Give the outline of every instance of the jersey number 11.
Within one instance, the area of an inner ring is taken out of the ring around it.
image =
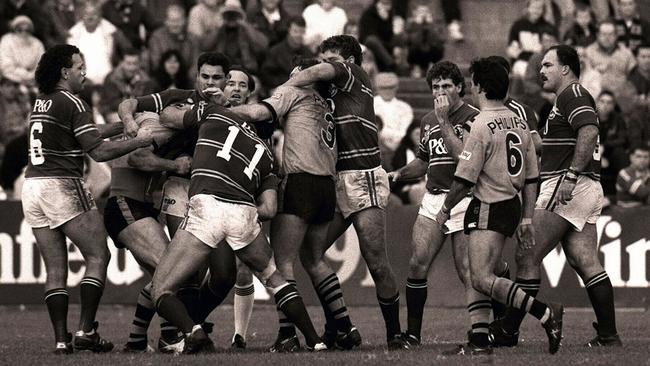
[[[240,131],[239,127],[233,126],[228,126],[229,133],[223,145],[223,148],[216,153],[217,157],[225,159],[226,161],[230,161],[231,155],[231,150],[234,142],[236,138]],[[252,180],[254,170],[257,165],[262,157],[264,153],[265,148],[260,144],[256,144],[255,147],[256,150],[248,166],[244,169],[244,173],[248,178]]]

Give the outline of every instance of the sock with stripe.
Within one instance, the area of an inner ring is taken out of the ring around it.
[[[469,337],[469,341],[473,344],[480,347],[486,347],[490,345],[489,334],[489,324],[490,314],[492,310],[492,304],[491,300],[488,296],[484,295],[472,288],[466,290],[466,294],[467,308],[469,313],[471,325],[471,331]]]
[[[127,348],[144,350],[147,346],[147,332],[152,319],[155,314],[154,304],[153,304],[150,291],[151,287],[151,283],[149,283],[141,290],[138,296],[136,308],[133,320],[129,332],[129,337],[127,343]]]
[[[399,291],[395,295],[388,298],[383,298],[377,295],[378,302],[385,322],[387,339],[388,340],[392,339],[396,335],[401,333],[401,330],[399,316]]]
[[[81,312],[79,329],[86,333],[92,332],[97,310],[102,296],[103,295],[104,285],[103,281],[92,277],[84,277],[80,283]]]
[[[200,287],[199,294],[200,300],[196,307],[192,307],[192,312],[191,314],[192,318],[196,324],[202,324],[214,309],[222,303],[228,295],[234,284],[229,281],[216,281],[208,280]]]
[[[503,318],[505,315],[507,308],[505,305],[499,302],[492,299],[491,301],[493,316],[495,320]],[[500,273],[496,276],[507,279],[510,279],[510,270],[509,266],[507,262],[505,262],[505,269]]]
[[[290,321],[288,317],[282,310],[279,306],[276,308],[278,316],[279,322],[279,335],[284,339],[291,337],[296,335],[295,325]],[[296,280],[287,280],[287,282],[295,288],[296,286]]]
[[[507,279],[497,277],[492,284],[490,296],[496,300],[501,302],[510,307],[516,308],[526,312],[543,322],[548,316],[548,306],[529,295],[521,289],[513,282]],[[509,334],[509,329],[505,329]]]
[[[512,334],[516,333],[519,329],[522,322],[527,312],[514,308],[507,308],[505,317],[503,319],[503,328],[507,333]],[[516,286],[532,297],[537,296],[541,283],[541,279],[527,279],[517,278],[515,282]]]
[[[293,324],[303,333],[307,346],[312,347],[321,341],[315,329],[302,300],[294,285],[288,283],[275,289],[273,289],[274,297],[276,304]]]
[[[591,302],[595,312],[598,324],[598,334],[604,336],[611,336],[617,334],[615,315],[614,297],[612,284],[606,272],[604,271],[593,276],[584,283],[587,290],[589,298]]]
[[[408,278],[406,284],[407,318],[408,334],[415,336],[419,339],[421,339],[421,326],[422,324],[424,307],[427,299],[427,285],[428,287],[427,279],[420,279]]]
[[[341,332],[346,333],[352,328],[352,324],[349,315],[343,296],[338,277],[333,272],[331,274],[314,286],[316,290],[319,299],[324,311],[326,319],[326,329],[337,330]]]
[[[164,318],[165,317],[160,316],[160,338],[165,342],[169,344],[177,342],[179,337],[179,329],[173,324],[169,321]]]
[[[191,333],[195,323],[189,315],[185,306],[177,297],[171,294],[163,294],[158,300],[156,307],[157,312],[162,318],[166,319],[179,329],[185,334]]]
[[[55,342],[67,342],[67,336],[68,332],[67,327],[67,319],[69,296],[67,290],[63,288],[57,288],[46,291],[44,298],[52,324],[55,336]]]
[[[242,285],[244,286],[235,285],[234,306],[233,310],[234,314],[234,333],[241,335],[245,340],[248,327],[252,313],[254,302],[254,286],[252,282],[248,285]]]

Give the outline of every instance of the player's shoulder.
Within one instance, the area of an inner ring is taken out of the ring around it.
[[[576,82],[566,87],[557,97],[558,104],[564,104],[576,99],[580,99],[586,101],[593,100],[592,96],[587,89],[580,84]]]
[[[421,126],[434,126],[438,124],[437,118],[434,111],[430,111],[423,116],[421,118]]]
[[[468,121],[472,119],[480,113],[480,110],[469,103],[463,102],[461,106],[458,111],[460,115],[462,120]]]
[[[68,91],[64,90],[58,90],[55,92],[47,95],[45,98],[51,100],[51,107],[55,108],[55,110],[59,110],[63,112],[77,112],[81,113],[86,112],[90,112],[91,109],[87,103],[76,95]],[[48,103],[47,101],[44,103]]]
[[[505,106],[516,114],[521,118],[525,120],[535,116],[535,113],[532,108],[528,105],[517,100],[512,98],[508,98],[504,104]]]

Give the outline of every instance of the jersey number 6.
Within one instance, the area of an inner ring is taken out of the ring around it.
[[[517,176],[521,173],[523,165],[523,156],[522,152],[518,146],[522,146],[522,141],[518,134],[511,131],[506,133],[506,141],[507,163],[508,172],[510,176]]]
[[[236,126],[229,126],[228,129],[230,131],[223,145],[223,148],[216,153],[217,157],[225,159],[226,161],[230,161],[231,155],[230,153],[234,142],[236,138],[240,131]],[[256,150],[248,166],[244,169],[244,173],[248,178],[252,180],[254,170],[257,165],[262,157],[264,153],[265,148],[260,144],[256,144],[255,147]]]
[[[35,137],[35,133],[37,132],[41,134],[43,130],[43,124],[40,122],[34,122],[31,128],[30,135],[30,158],[32,165],[40,165],[44,163],[45,159],[43,153],[41,140]]]

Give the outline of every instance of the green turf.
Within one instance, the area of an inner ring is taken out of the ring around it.
[[[322,353],[270,354],[265,351],[275,338],[276,326],[276,315],[274,306],[262,305],[254,309],[248,337],[249,349],[243,353],[233,353],[228,349],[233,328],[231,306],[225,306],[209,319],[215,322],[215,333],[211,335],[219,351],[215,355],[177,356],[157,354],[125,354],[115,351],[109,354],[83,353],[65,356],[52,356],[53,336],[45,306],[15,307],[0,307],[0,365],[104,365],[108,364],[157,365],[195,364],[228,365],[236,364],[256,366],[269,364],[286,365],[373,365],[377,364],[406,365],[454,365],[469,364],[518,365],[542,364],[547,365],[622,365],[627,366],[650,365],[650,316],[644,311],[618,312],[619,331],[625,344],[624,348],[610,349],[588,349],[581,346],[595,334],[591,326],[593,314],[589,309],[568,310],[565,316],[564,345],[556,356],[548,356],[546,338],[542,329],[534,319],[527,319],[524,323],[519,347],[512,349],[498,349],[492,357],[442,356],[441,352],[461,343],[468,327],[465,309],[426,308],[422,347],[412,351],[400,352],[388,352],[384,346],[385,338],[383,323],[377,307],[356,307],[351,310],[352,318],[363,336],[363,344],[360,349],[350,352],[335,351]],[[100,334],[114,342],[118,351],[126,341],[133,307],[103,306],[99,310]],[[309,307],[318,329],[323,325],[319,307]],[[69,315],[70,325],[76,325],[79,308],[72,305]],[[150,344],[157,340],[157,321],[153,320],[155,325],[150,331]],[[402,308],[402,320],[406,315]]]

